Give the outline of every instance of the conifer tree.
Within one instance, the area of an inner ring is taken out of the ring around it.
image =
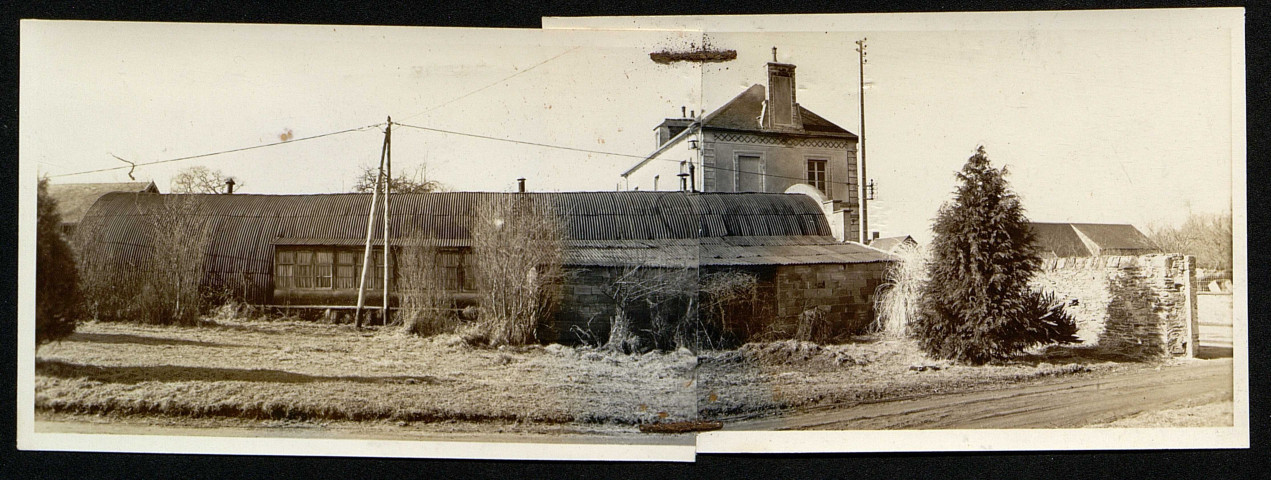
[[[75,331],[76,322],[82,311],[82,299],[78,285],[74,255],[68,243],[62,235],[60,228],[61,220],[57,202],[48,193],[48,178],[42,178],[38,184],[37,213],[36,305],[36,341],[38,345],[64,338]]]
[[[1004,359],[1033,345],[1076,342],[1075,324],[1051,296],[1030,290],[1027,283],[1040,266],[1040,258],[1033,244],[1034,236],[1018,197],[1005,180],[1006,170],[992,167],[982,146],[956,175],[960,182],[953,200],[942,205],[933,226],[935,236],[930,248],[929,280],[923,290],[921,311],[913,332],[925,351],[931,356],[976,364]]]

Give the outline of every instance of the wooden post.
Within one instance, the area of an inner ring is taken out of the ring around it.
[[[385,189],[383,203],[383,252],[384,262],[383,285],[383,309],[381,319],[383,325],[387,325],[389,321],[390,268],[391,262],[390,229],[390,201],[392,177],[391,172],[391,115],[387,119],[385,135],[384,168],[384,181]]]
[[[373,231],[375,223],[375,209],[380,187],[380,182],[383,175],[385,158],[388,148],[388,133],[386,129],[385,141],[382,148],[381,161],[376,180],[369,215],[362,272],[359,278],[358,300],[355,315],[355,328],[361,328],[361,315],[365,302],[365,293],[369,267],[373,261],[372,250]]]

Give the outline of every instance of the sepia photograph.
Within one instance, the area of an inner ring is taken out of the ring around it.
[[[1241,8],[1083,12],[544,18],[542,29],[109,22],[28,20],[21,21],[18,447],[26,450],[524,459],[692,461],[697,453],[1236,448],[1249,446],[1243,19]]]

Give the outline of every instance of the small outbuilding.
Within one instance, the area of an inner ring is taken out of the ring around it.
[[[898,249],[905,245],[913,247],[918,245],[916,241],[910,235],[901,236],[874,238],[867,244],[871,247],[891,253],[895,253]]]

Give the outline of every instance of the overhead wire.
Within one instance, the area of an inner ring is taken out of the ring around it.
[[[517,144],[595,154],[639,159],[643,160],[649,159],[649,155],[638,155],[625,153],[595,150],[545,143],[529,141],[464,132],[401,123],[394,121],[393,125],[427,131],[497,141]],[[781,178],[807,182],[807,178],[741,170],[717,165],[702,168],[709,168],[714,170],[755,175],[772,178]],[[850,185],[853,183],[826,179],[825,184]],[[653,158],[652,160],[681,163],[682,160],[663,158]]]
[[[500,84],[515,77],[526,73],[569,53],[581,48],[581,46],[574,47],[522,70],[516,72],[484,86],[468,92],[460,96],[434,106],[422,112],[403,117],[402,120],[408,120],[426,114],[463,99],[484,90]]]
[[[133,168],[143,166],[176,162],[250,150],[298,142],[358,131],[385,125],[384,121],[374,124],[327,133],[276,142],[194,155],[166,159],[147,162],[137,162],[130,165],[51,175],[50,178],[61,177]]]

